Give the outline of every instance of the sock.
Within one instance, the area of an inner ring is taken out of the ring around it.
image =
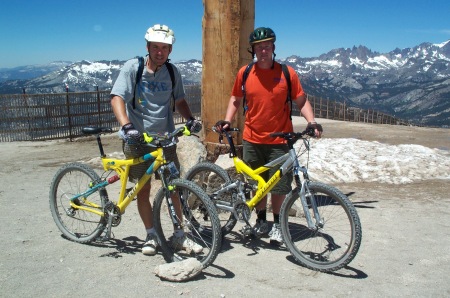
[[[152,235],[150,234],[155,235],[156,233],[156,232],[154,228],[148,228],[147,230],[146,228],[147,234]]]
[[[182,229],[175,229],[173,235],[178,238],[181,237],[185,236],[184,235],[184,230]]]
[[[279,224],[279,214],[273,214],[274,219],[274,223]]]
[[[266,209],[260,210],[259,211],[255,209],[257,214],[257,219],[260,220],[266,221]]]

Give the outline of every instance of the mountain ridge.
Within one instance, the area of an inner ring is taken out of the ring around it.
[[[361,45],[350,48],[337,48],[316,57],[303,58],[295,55],[282,59],[277,59],[278,62],[287,64],[294,68],[300,76],[304,89],[309,94],[347,103],[355,107],[375,109],[418,124],[438,126],[450,126],[450,39],[440,44],[422,43],[414,47],[402,49],[397,48],[387,53],[379,53]],[[110,90],[125,60],[104,60],[92,62],[83,60],[75,63],[63,62],[53,64],[53,70],[41,76],[29,79],[11,80],[0,82],[0,93],[21,93],[24,87],[27,93],[57,93],[65,91],[67,85],[70,91],[79,91]],[[202,62],[198,60],[192,59],[173,63],[178,67],[186,85],[201,83]],[[0,69],[0,78],[4,77],[5,69]],[[37,67],[33,70],[38,73]]]

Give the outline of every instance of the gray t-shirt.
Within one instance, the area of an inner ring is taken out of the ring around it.
[[[127,61],[122,68],[111,92],[111,96],[117,95],[121,97],[126,104],[127,115],[137,130],[144,132],[161,133],[172,132],[175,128],[172,112],[172,83],[169,72],[165,64],[155,73],[149,73],[145,66],[141,81],[136,87],[135,95],[135,110],[132,104],[134,86],[138,69],[138,59],[134,58]],[[173,93],[175,100],[185,98],[185,94],[181,76],[177,68],[173,66],[175,76],[175,83]],[[146,66],[148,56],[145,59]]]

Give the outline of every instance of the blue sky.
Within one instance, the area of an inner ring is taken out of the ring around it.
[[[186,59],[201,59],[202,51],[202,28],[203,0],[152,1],[130,0],[68,0],[64,1],[48,0],[0,0],[0,68],[42,64],[62,60],[73,62],[83,60],[125,60],[138,55],[145,55],[145,46],[144,35],[147,28],[157,23],[167,24],[174,30],[177,40],[170,58],[175,62]],[[255,0],[255,27],[264,26],[270,27],[277,33],[277,58],[284,58],[294,54],[303,57],[314,57],[336,48],[363,45],[374,51],[384,53],[399,48],[413,47],[423,42],[440,43],[450,39],[450,1],[436,0],[423,1],[411,0],[379,0],[375,1],[331,0]]]

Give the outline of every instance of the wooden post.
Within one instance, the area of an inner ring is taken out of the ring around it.
[[[218,157],[218,135],[211,131],[211,127],[219,120],[224,119],[236,75],[240,67],[251,62],[252,56],[247,50],[249,45],[248,40],[250,33],[254,30],[255,6],[254,0],[203,0],[204,12],[202,23],[203,40],[202,69],[202,93],[201,114],[204,130],[204,139],[208,152],[214,152],[215,158]],[[232,125],[243,129],[244,119],[241,107]],[[236,139],[236,145],[242,144],[242,133]]]
[[[343,121],[346,121],[346,108],[345,101],[344,99],[343,110]]]
[[[69,92],[69,88],[67,84],[66,85],[66,104],[67,114],[69,130],[69,140],[71,141],[73,140],[72,133],[72,129],[71,116],[70,109]]]
[[[97,102],[98,118],[97,125],[102,125],[101,116],[101,112],[100,95],[98,85],[96,85],[97,98]]]

